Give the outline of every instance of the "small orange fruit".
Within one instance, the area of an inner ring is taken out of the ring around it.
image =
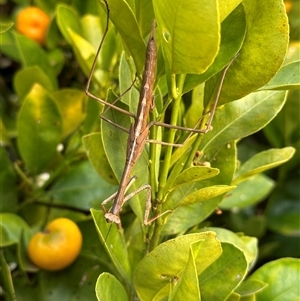
[[[82,245],[82,235],[77,225],[69,219],[65,218],[58,218],[49,223],[45,231],[36,233],[31,239],[28,246],[28,253],[30,258],[34,264],[43,269],[51,271],[55,271],[63,269],[71,264],[78,256]]]
[[[292,7],[293,3],[290,1],[284,1],[286,12],[289,13]]]
[[[24,35],[31,39],[37,41],[40,45],[44,45],[46,38],[47,31],[50,21],[49,16],[43,11],[37,7],[28,7],[20,11],[21,12],[17,15],[16,24],[17,30]]]

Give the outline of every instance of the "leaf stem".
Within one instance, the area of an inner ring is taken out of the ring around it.
[[[165,196],[165,188],[170,167],[173,148],[171,145],[167,146],[162,167],[160,171],[159,182],[158,186],[157,199],[158,202],[157,207],[157,213],[160,214],[162,213],[162,204],[164,200]],[[178,76],[178,86],[176,83],[176,75],[172,74],[171,78],[171,82],[172,86],[171,89],[173,101],[173,104],[171,116],[170,125],[177,125],[180,109],[181,99],[185,77],[183,74]],[[162,216],[156,220],[155,227],[151,241],[150,246],[150,251],[154,249],[159,243],[162,228],[164,223]],[[167,142],[174,145],[176,129],[170,128]]]

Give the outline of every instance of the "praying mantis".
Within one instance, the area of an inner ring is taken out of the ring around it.
[[[120,108],[113,103],[109,103],[104,100],[93,95],[89,90],[95,67],[97,58],[108,30],[109,11],[108,3],[104,0],[107,13],[107,21],[105,31],[94,60],[90,73],[86,87],[86,94],[100,103],[120,112],[128,115],[134,119],[128,131],[127,149],[125,163],[118,191],[102,202],[102,207],[104,211],[104,215],[107,222],[114,223],[121,227],[120,213],[124,203],[130,199],[136,194],[147,189],[146,205],[144,217],[144,224],[148,225],[156,219],[167,212],[162,213],[154,217],[149,218],[151,207],[151,185],[145,184],[136,190],[127,195],[126,192],[138,176],[132,176],[133,169],[138,159],[142,153],[146,142],[157,143],[172,146],[182,146],[182,144],[167,143],[162,141],[153,141],[147,137],[151,126],[158,126],[187,131],[193,133],[199,133],[204,134],[211,129],[211,125],[225,75],[232,61],[227,66],[224,70],[214,104],[204,129],[197,129],[196,127],[199,123],[193,128],[189,128],[180,126],[176,126],[157,121],[148,122],[149,113],[153,106],[155,77],[157,61],[157,48],[155,38],[156,23],[153,21],[147,46],[144,70],[141,87],[139,101],[136,115],[130,112]],[[101,118],[121,129],[123,129],[121,126],[101,115]],[[107,212],[104,205],[113,200],[113,205]],[[125,93],[132,87],[133,83],[125,92]]]

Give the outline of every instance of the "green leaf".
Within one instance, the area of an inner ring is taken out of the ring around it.
[[[269,228],[276,232],[286,235],[299,236],[299,221],[300,217],[299,206],[299,180],[297,176],[293,178],[288,178],[288,180],[275,191],[268,203],[266,210],[267,224]]]
[[[17,245],[17,253],[18,263],[22,271],[36,272],[37,269],[32,264],[29,260],[27,253],[27,247],[32,234],[31,235],[31,230],[28,224],[19,216],[14,214],[8,213],[0,213],[0,227],[1,239],[0,243],[1,249],[15,244]]]
[[[242,281],[246,275],[247,269],[248,268],[247,263],[245,256],[242,251],[233,245],[226,243],[222,243],[222,247],[223,251],[222,255],[205,270],[201,273],[199,277],[199,281],[201,293],[201,301],[224,301],[231,293]]]
[[[44,74],[48,74],[47,75],[52,84],[51,85],[54,89],[58,89],[58,85],[56,75],[48,59],[47,55],[45,51],[42,47],[32,40],[23,35],[14,32],[14,40],[15,46],[18,51],[18,56],[20,57],[23,67],[32,67],[37,66],[43,70]]]
[[[278,72],[266,85],[259,89],[262,90],[284,90],[299,89],[300,87],[300,75],[299,71],[300,67],[300,61],[297,61],[283,66]]]
[[[235,233],[224,228],[209,227],[205,227],[202,231],[212,231],[216,233],[217,237],[218,240],[223,243],[228,243],[232,244],[243,252],[246,259],[249,267],[255,263],[257,259],[258,255],[258,239],[254,237],[244,236],[239,236]]]
[[[87,135],[82,138],[88,157],[91,163],[100,176],[108,182],[114,185],[115,185],[119,184],[112,170],[105,153],[101,137],[101,133],[92,133],[88,135]]]
[[[83,35],[85,27],[83,29],[81,25],[88,26],[85,24],[86,20],[82,20],[82,24],[79,17],[77,12],[72,7],[65,5],[59,5],[57,9],[57,22],[60,29],[68,43],[72,46],[74,52],[77,60],[81,68],[86,76],[88,76],[93,62],[96,55],[96,51],[97,47],[93,37],[85,31],[87,38],[91,40],[91,42],[86,39]],[[97,27],[91,31],[96,33],[100,33],[100,29],[101,28]],[[93,22],[94,25],[99,25],[100,27],[100,22]],[[102,34],[98,38],[98,44],[100,40],[102,35]]]
[[[56,76],[57,76],[60,74],[66,63],[67,59],[65,56],[65,51],[64,53],[63,49],[57,48],[54,49],[49,51],[47,54],[48,59],[51,64],[52,67]]]
[[[241,283],[241,284],[236,290],[236,292],[242,296],[251,296],[265,289],[268,285],[267,283],[257,280],[253,279],[249,279]]]
[[[257,174],[239,183],[236,188],[227,195],[226,196],[219,205],[221,209],[230,210],[230,209],[243,208],[249,206],[254,205],[263,200],[268,196],[275,186],[275,181],[268,177],[262,174]],[[249,187],[254,188],[256,189],[249,189]]]
[[[103,211],[91,209],[91,212],[99,237],[116,268],[119,273],[126,283],[131,286],[132,280],[132,274],[131,267],[129,262],[126,244],[123,232],[118,229],[116,224],[110,224],[106,222]]]
[[[220,19],[222,21],[242,2],[242,0],[229,0],[225,2],[222,2],[218,3],[219,7]]]
[[[17,126],[18,132],[18,145],[20,153],[28,168],[34,173],[41,171],[49,162],[55,154],[57,145],[59,144],[61,138],[62,128],[62,117],[55,101],[51,95],[38,84],[35,84],[25,99],[19,113]]]
[[[139,73],[140,75],[144,67],[145,54],[146,50],[146,46],[141,34],[136,18],[134,15],[132,10],[126,1],[118,0],[107,0],[108,5],[110,10],[110,19],[120,34],[135,63],[138,74]],[[122,18],[120,18],[120,12],[122,12]],[[101,3],[105,10],[104,4]],[[148,30],[150,31],[150,26]]]
[[[121,283],[112,275],[108,273],[102,273],[98,278],[95,290],[96,290],[96,294],[98,301],[104,301],[102,300],[111,301],[124,301],[128,300],[128,298],[125,290]]]
[[[82,36],[93,45],[93,46],[96,50],[99,46],[100,41],[102,36],[103,36],[103,32],[101,26],[101,21],[99,17],[94,15],[84,15],[82,19],[80,21],[81,25]],[[73,29],[73,31],[78,32],[76,33],[81,33],[77,31]]]
[[[52,93],[55,89],[50,79],[46,73],[38,66],[35,66],[31,67],[25,68],[16,73],[15,77],[14,78],[14,86],[16,93],[17,93],[20,100],[23,100],[28,93],[29,93],[32,88],[34,84],[38,84],[48,91]]]
[[[63,205],[73,208],[79,208],[84,210],[88,210],[92,207],[100,209],[102,201],[112,194],[116,188],[105,181],[99,176],[88,161],[83,161],[82,163],[71,169],[71,171],[65,174],[59,179],[55,183],[51,188],[49,192],[51,196],[55,199],[50,201],[51,203]]]
[[[12,27],[13,27],[14,23],[12,22],[0,22],[0,34],[1,34],[8,30]]]
[[[26,301],[35,300],[55,301],[56,300],[82,300],[97,301],[95,290],[96,281],[100,273],[104,270],[97,264],[92,256],[87,256],[83,250],[82,250],[80,255],[73,264],[66,269],[55,273],[43,271],[41,271],[36,275],[40,290],[32,295],[31,299],[26,299]],[[19,288],[19,295],[27,295],[28,289],[32,288],[31,293],[36,286],[36,285],[29,286],[27,280],[27,285],[24,285],[22,292]],[[95,231],[91,227],[90,233]],[[20,298],[17,300],[24,300]]]
[[[226,301],[242,301],[241,298],[242,297],[238,294],[234,292],[230,294],[226,299]],[[246,301],[250,301],[250,300],[243,300]],[[251,301],[255,301],[256,300],[252,300]]]
[[[217,241],[213,232],[205,232],[203,233],[191,234],[177,237],[161,244],[143,258],[138,265],[134,273],[134,284],[138,295],[140,299],[145,301],[154,299],[154,297],[160,296],[159,300],[169,295],[169,293],[173,290],[176,283],[181,277],[187,277],[187,279],[180,280],[185,285],[191,274],[191,267],[186,268],[186,266],[189,261],[191,252],[193,253],[197,276],[201,273],[215,261],[220,255],[222,251],[221,250],[220,243]]]
[[[71,6],[69,6],[64,4],[60,4],[57,6],[56,13],[56,18],[57,24],[61,32],[66,40],[69,44],[72,44],[72,41],[69,31],[71,28],[72,32],[79,34],[77,35],[82,35],[82,31],[80,22],[80,18],[76,10]]]
[[[244,209],[238,210],[240,209],[233,210],[230,212],[229,217],[232,224],[234,228],[241,232],[247,233],[249,235],[254,236],[260,238],[266,233],[266,219],[265,215],[255,215],[254,212],[254,208],[250,207],[249,209],[249,207]]]
[[[236,166],[236,147],[235,143],[229,143],[229,144],[213,149],[206,153],[206,157],[205,160],[208,160],[213,167],[223,171],[216,176],[199,182],[188,183],[170,192],[166,201],[163,205],[164,210],[168,208],[170,202],[170,207],[173,208],[193,192],[203,188],[207,188],[204,190],[206,196],[213,196],[214,192],[218,193],[220,187],[214,185],[230,185]],[[217,207],[224,195],[222,194],[214,198],[188,205],[178,207],[173,213],[168,215],[167,222],[164,226],[162,231],[163,235],[173,235],[182,232],[199,223],[209,216]],[[200,190],[199,195],[200,200],[202,195]]]
[[[6,151],[3,147],[0,147],[0,158],[1,163],[0,176],[0,188],[1,186],[0,194],[1,204],[0,208],[0,212],[16,212],[18,202],[17,193],[16,176],[13,167],[12,163],[9,159],[8,155]]]
[[[281,259],[270,262],[264,265],[257,270],[250,276],[250,280],[256,280],[264,282],[269,285],[263,290],[256,295],[256,301],[275,300],[280,301],[293,300],[297,300],[299,297],[299,286],[300,264],[300,260],[295,258],[281,258]]]
[[[86,105],[87,97],[85,93],[81,90],[75,89],[62,89],[52,94],[54,97],[62,113],[63,119],[63,129],[62,138],[65,138],[77,129],[81,124],[86,116]]]
[[[257,154],[252,157],[241,166],[236,172],[234,181],[232,183],[234,186],[241,182],[245,179],[254,175],[276,167],[282,164],[291,159],[295,152],[295,149],[291,147],[286,147],[282,149],[270,149],[266,151],[261,152]]]
[[[121,58],[119,68],[119,75],[120,91],[120,95],[123,97],[119,100],[121,101],[129,107],[130,112],[137,112],[137,108],[139,101],[139,92],[133,87],[128,91],[127,91],[130,86],[132,86],[133,81],[132,76],[132,71],[127,59],[126,58],[125,52],[123,52],[121,56]]]
[[[197,73],[203,73],[212,63],[218,53],[220,42],[220,25],[217,2],[209,0],[203,1],[200,6],[198,1],[156,1],[153,2],[155,15],[159,33],[161,37],[161,42],[165,59],[170,67],[172,73],[178,74]]]
[[[215,198],[226,193],[234,188],[234,187],[223,185],[214,185],[216,186],[206,187],[192,192],[183,198],[176,199],[170,196],[163,205],[163,212],[169,210],[173,211],[168,215],[167,225],[164,227],[164,231],[172,230],[172,234],[173,232],[177,233],[181,231],[184,231],[199,222],[207,212],[214,210],[216,206],[215,202],[216,200]],[[194,210],[194,213],[190,212],[195,208],[191,205],[203,203],[200,210]]]
[[[17,215],[10,213],[0,213],[1,227],[0,231],[1,235],[1,248],[20,243],[22,231],[25,231],[30,237],[31,231],[31,230],[27,223],[20,217]]]
[[[280,148],[287,145],[292,146],[296,149],[296,154],[300,152],[300,138],[299,134],[300,122],[300,110],[294,108],[298,108],[300,95],[300,90],[293,90],[288,92],[287,100],[282,110],[278,114],[263,130],[264,134],[272,146]],[[287,174],[300,164],[300,156],[296,155],[281,167],[280,168],[282,174]]]
[[[141,32],[143,37],[147,36],[147,34],[149,34],[154,17],[154,14],[152,1],[142,1],[141,0],[140,5],[135,5],[133,1],[132,4],[133,8],[134,6],[135,14],[137,17],[140,29]]]
[[[238,52],[242,46],[244,39],[246,31],[246,23],[245,14],[244,10],[243,5],[239,5],[221,24],[221,42],[219,51],[212,65],[202,74],[187,74],[185,81],[183,91],[187,92],[193,88],[204,82],[215,74],[221,71],[232,59]],[[221,7],[228,5],[228,6],[236,4],[234,0],[233,1],[219,2],[220,9],[220,13],[222,13]],[[196,122],[191,125],[191,126],[195,126]],[[198,114],[198,119],[200,115]],[[224,8],[226,11],[228,10]]]
[[[194,192],[189,195],[184,199],[182,201],[179,206],[184,206],[212,199],[229,191],[233,190],[236,186],[216,185],[215,186],[207,187],[198,190]]]
[[[174,288],[170,294],[169,300],[177,300],[179,301],[184,299],[191,300],[201,300],[197,274],[196,264],[195,260],[201,249],[204,242],[200,241],[199,242],[195,242],[190,245],[189,259],[187,263],[182,272],[181,276],[178,280],[174,278]]]
[[[261,91],[259,92],[253,93],[239,100],[227,104],[217,110],[212,124],[213,129],[203,136],[202,145],[201,149],[206,151],[219,145],[223,145],[231,141],[245,137],[258,131],[274,118],[284,105],[286,98],[286,92],[280,91]]]
[[[68,28],[68,33],[71,40],[71,44],[73,48],[76,58],[82,70],[86,76],[88,76],[90,72],[90,70],[96,54],[96,52],[92,45],[86,40],[81,36],[72,30],[72,29]]]
[[[0,252],[0,264],[2,275],[2,285],[1,283],[2,288],[7,294],[9,299],[12,300],[16,300],[16,297],[13,282],[10,268],[6,261],[2,249]]]
[[[18,50],[16,46],[15,40],[14,37],[15,32],[12,28],[12,30],[6,31],[5,32],[1,34],[1,52],[2,52],[6,55],[11,58],[15,61],[17,62],[21,62],[21,61]]]
[[[208,167],[202,166],[197,166],[195,167],[191,167],[183,171],[172,183],[170,187],[170,189],[174,189],[182,185],[190,182],[199,181],[212,177],[213,177],[219,174],[219,170],[215,168]]]
[[[289,37],[289,30],[288,21],[283,2],[275,0],[265,2],[258,0],[244,0],[243,5],[246,13],[247,33],[241,51],[239,55],[227,72],[220,97],[219,104],[223,104],[229,101],[240,98],[261,87],[271,80],[282,64],[284,60],[288,45]]]

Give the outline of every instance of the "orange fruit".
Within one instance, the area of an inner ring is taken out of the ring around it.
[[[292,7],[292,2],[290,1],[284,1],[286,12],[289,13]]]
[[[77,225],[69,219],[65,218],[58,218],[49,223],[45,231],[36,233],[31,239],[28,246],[28,255],[34,264],[43,269],[51,271],[55,271],[63,269],[71,264],[78,256],[82,245],[82,235]]]
[[[40,45],[44,45],[46,38],[48,28],[50,21],[50,17],[43,11],[37,7],[28,7],[22,10],[21,10],[16,19],[16,27],[19,32],[31,39],[37,41]]]

